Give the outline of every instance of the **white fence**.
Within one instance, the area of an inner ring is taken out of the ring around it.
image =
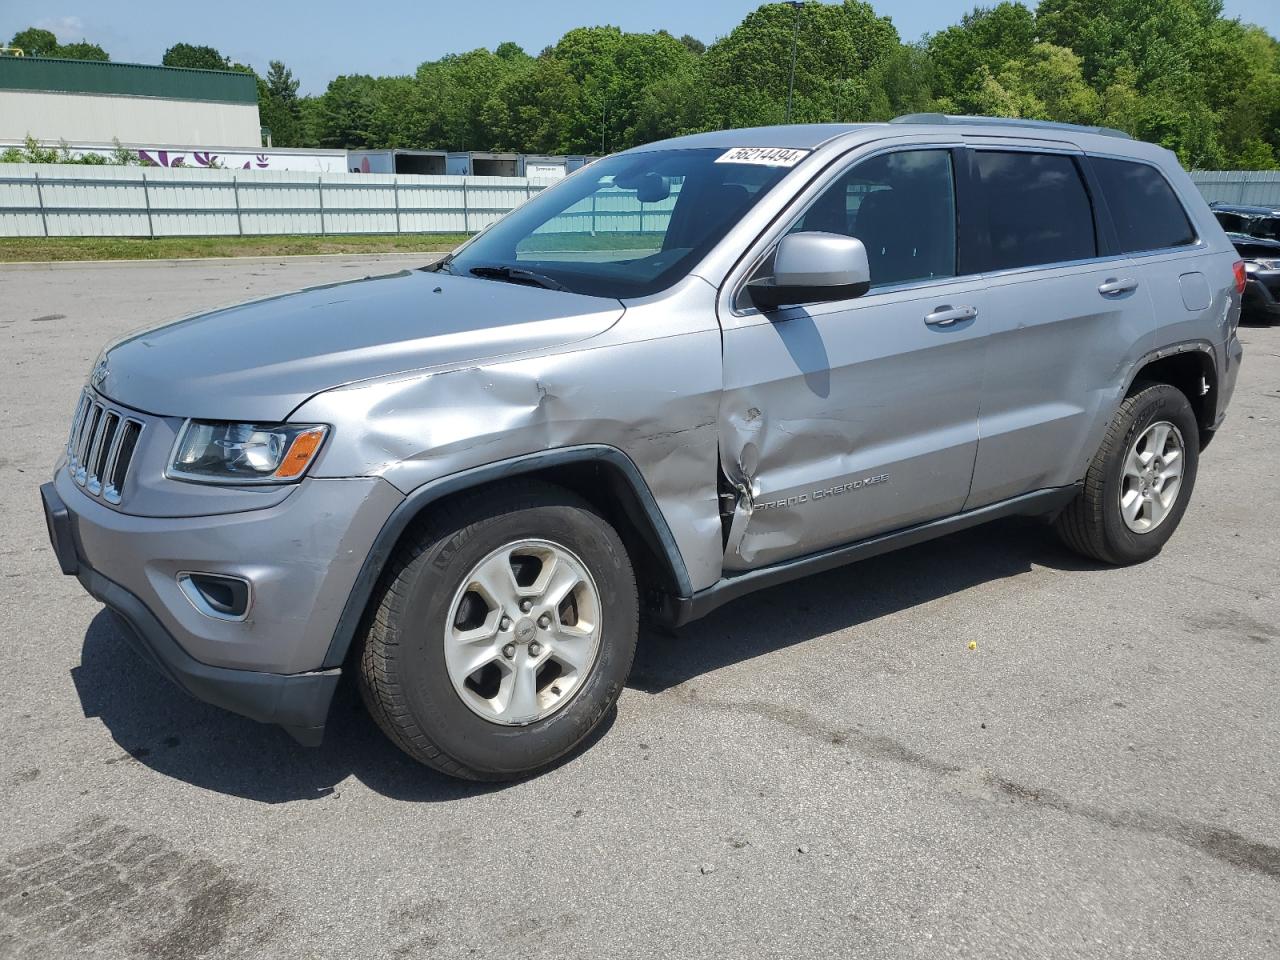
[[[1238,204],[1280,207],[1280,171],[1197,171],[1190,175],[1207,200]]]
[[[527,178],[357,174],[33,164],[0,164],[0,236],[142,236],[316,234],[472,233],[484,227],[554,182]],[[660,233],[665,230],[679,187],[669,198],[656,203],[640,203],[632,190],[604,190],[573,207],[538,231],[547,233],[612,232]],[[1280,172],[1200,171],[1191,176],[1208,201],[1280,205]]]
[[[502,177],[429,176],[255,171],[40,164],[0,164],[0,236],[139,236],[321,234],[470,233],[483,228],[549,185],[547,181]]]

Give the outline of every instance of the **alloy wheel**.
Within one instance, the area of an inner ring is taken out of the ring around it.
[[[1142,534],[1149,533],[1163,523],[1176,504],[1182,481],[1185,456],[1185,442],[1177,426],[1167,421],[1157,421],[1142,432],[1131,447],[1125,459],[1119,493],[1119,502],[1122,518],[1131,531]]]
[[[451,602],[444,638],[446,667],[455,690],[464,703],[477,715],[498,724],[523,725],[542,720],[563,708],[583,685],[599,653],[601,612],[599,592],[589,570],[570,550],[549,540],[524,540],[503,545],[479,562],[466,576]]]

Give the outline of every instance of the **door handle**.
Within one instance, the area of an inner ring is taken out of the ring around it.
[[[1101,295],[1110,297],[1131,292],[1137,288],[1138,284],[1138,280],[1127,278],[1123,278],[1117,279],[1113,278],[1106,281],[1098,286],[1098,291]]]
[[[975,319],[979,311],[973,306],[953,307],[944,305],[939,307],[924,317],[924,321],[928,326],[943,327],[949,327],[959,322]]]

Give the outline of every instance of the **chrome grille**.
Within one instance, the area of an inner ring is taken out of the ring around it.
[[[121,503],[121,493],[143,425],[141,421],[109,406],[86,390],[77,408],[67,444],[68,468],[76,483],[92,495],[113,504]]]

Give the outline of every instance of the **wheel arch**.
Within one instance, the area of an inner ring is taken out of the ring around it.
[[[323,663],[325,668],[342,666],[387,563],[413,522],[440,501],[516,477],[535,477],[571,490],[595,506],[614,526],[623,540],[644,586],[669,596],[688,597],[692,595],[691,581],[684,560],[662,512],[639,469],[623,451],[607,445],[586,445],[537,452],[482,466],[431,481],[411,492],[388,517],[363,563],[336,626]]]
[[[1214,348],[1209,342],[1196,340],[1165,347],[1148,354],[1136,364],[1125,389],[1124,397],[1130,396],[1139,384],[1150,382],[1165,383],[1178,389],[1186,396],[1195,414],[1200,430],[1200,447],[1206,446],[1212,435],[1218,385],[1218,368]]]

